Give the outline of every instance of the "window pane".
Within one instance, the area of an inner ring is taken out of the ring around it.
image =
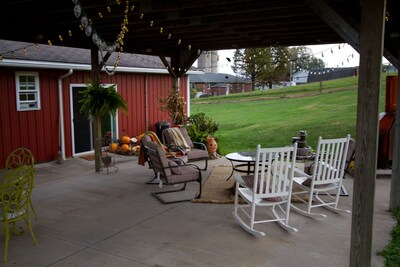
[[[28,101],[29,100],[36,100],[36,94],[34,93],[31,93],[27,94]]]
[[[25,76],[19,76],[20,83],[26,83],[27,79],[27,77]]]
[[[28,83],[27,86],[27,90],[31,90],[35,91],[36,90],[34,82],[32,85],[32,83]]]
[[[35,77],[33,76],[27,76],[27,82],[32,83],[36,82],[35,81]]]
[[[20,94],[19,97],[20,101],[24,101],[28,99],[27,98],[26,94]]]

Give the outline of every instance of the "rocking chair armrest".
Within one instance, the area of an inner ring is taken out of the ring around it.
[[[206,150],[207,150],[207,148],[205,144],[201,142],[192,142],[194,146],[197,146],[201,148],[199,149]]]
[[[241,175],[237,173],[234,173],[233,175],[236,181],[240,186],[245,187],[249,187],[245,184],[247,183],[243,180]]]
[[[311,178],[311,176],[303,171],[297,168],[294,168],[294,177],[301,177],[299,176],[304,177]]]
[[[294,167],[294,177],[304,177],[311,178],[312,176],[306,173],[300,169],[296,167]],[[290,165],[289,163],[289,169],[293,168],[292,167],[291,163]]]

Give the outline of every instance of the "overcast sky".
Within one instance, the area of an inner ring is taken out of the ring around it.
[[[349,44],[344,43],[340,44],[317,45],[309,46],[312,51],[314,56],[321,59],[325,61],[327,67],[351,67],[359,65],[359,55]],[[231,59],[231,63],[226,59],[228,58],[232,59],[234,50],[218,50],[219,57],[218,66],[219,72],[223,73],[227,73],[234,74],[231,68],[232,61]],[[383,63],[387,63],[387,59],[383,59]]]

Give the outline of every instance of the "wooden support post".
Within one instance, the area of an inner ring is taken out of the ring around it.
[[[371,255],[375,190],[375,186],[377,159],[378,135],[379,103],[379,94],[381,82],[381,69],[383,50],[383,40],[386,0],[361,0],[360,57],[357,113],[355,169],[352,216],[350,266],[371,266]]]
[[[389,210],[393,211],[398,208],[400,208],[400,155],[400,82],[398,82],[398,86],[396,106],[396,113],[394,130],[395,132],[395,137],[393,151],[392,171],[391,186],[390,199]],[[400,49],[399,51],[399,58],[400,56]]]
[[[180,87],[179,83],[180,79],[176,77],[173,78],[172,89],[175,91],[180,91]]]
[[[95,170],[96,172],[100,172],[101,168],[101,143],[99,142],[99,138],[101,138],[101,117],[100,119],[96,118],[94,118],[93,123],[94,133],[94,137],[95,159]],[[92,47],[91,50],[91,82],[92,86],[97,87],[100,85],[100,70],[101,68],[99,64],[98,51],[97,47]]]

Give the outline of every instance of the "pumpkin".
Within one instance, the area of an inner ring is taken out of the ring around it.
[[[125,153],[129,151],[129,145],[127,144],[123,144],[123,146],[122,144],[120,148],[121,152],[124,152]]]
[[[131,141],[129,136],[125,135],[124,134],[121,138],[121,142],[125,144],[129,144],[130,142]]]
[[[112,143],[109,145],[109,149],[111,152],[115,152],[116,151],[118,146],[117,143]]]

